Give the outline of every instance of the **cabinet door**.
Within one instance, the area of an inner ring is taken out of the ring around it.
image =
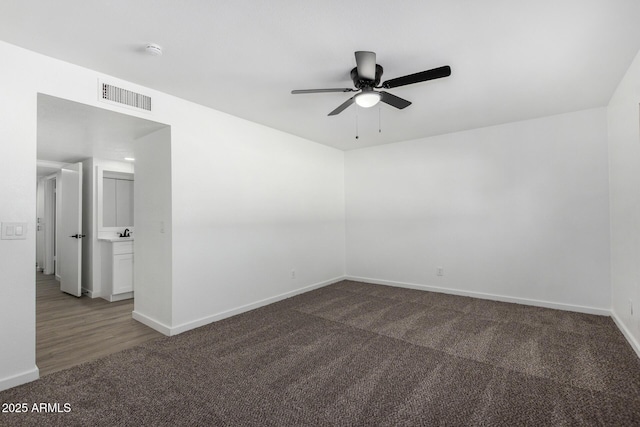
[[[133,253],[127,254],[118,254],[113,256],[113,294],[116,294],[133,291]]]

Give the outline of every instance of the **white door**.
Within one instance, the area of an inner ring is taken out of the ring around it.
[[[81,296],[81,266],[82,244],[82,202],[82,163],[62,167],[60,181],[57,188],[58,200],[60,204],[60,228],[58,232],[58,248],[57,259],[59,263],[60,281],[60,290],[78,297]]]

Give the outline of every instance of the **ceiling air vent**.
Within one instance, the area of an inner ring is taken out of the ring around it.
[[[107,102],[121,104],[130,107],[147,111],[151,111],[151,97],[115,86],[104,82],[100,82],[100,99]]]

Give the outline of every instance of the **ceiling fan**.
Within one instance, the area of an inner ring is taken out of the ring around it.
[[[327,115],[332,116],[340,113],[355,102],[360,106],[366,108],[372,107],[380,101],[399,109],[403,109],[409,106],[411,102],[387,92],[376,90],[381,88],[388,89],[445,77],[451,75],[451,69],[448,65],[388,80],[380,85],[380,80],[383,73],[383,67],[377,64],[375,52],[363,51],[356,51],[355,56],[357,66],[351,70],[350,74],[354,84],[355,88],[337,88],[292,90],[292,94],[324,93],[333,92],[359,92]]]

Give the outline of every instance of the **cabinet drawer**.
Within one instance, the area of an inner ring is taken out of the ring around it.
[[[125,242],[113,242],[113,255],[124,254],[129,254],[133,253],[133,241],[127,241]]]

